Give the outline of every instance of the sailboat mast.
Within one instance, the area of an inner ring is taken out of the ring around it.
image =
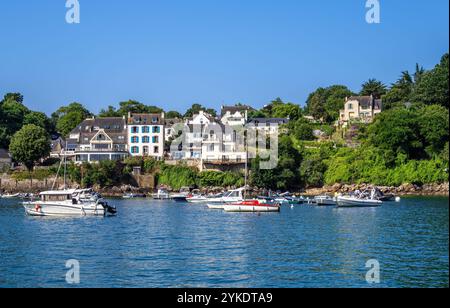
[[[64,151],[64,190],[66,190],[66,159],[67,155],[65,154],[67,154],[66,149],[67,151],[67,142],[66,140],[66,145]]]
[[[246,151],[245,164],[245,184],[244,195],[244,199],[246,199],[247,192],[248,174],[248,149],[247,134],[247,130],[245,130],[244,133],[245,153]]]

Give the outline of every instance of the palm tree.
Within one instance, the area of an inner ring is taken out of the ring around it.
[[[375,79],[370,79],[362,85],[362,89],[360,93],[360,95],[364,96],[368,96],[372,95],[376,98],[382,98],[380,97],[387,93],[387,87],[382,82]]]

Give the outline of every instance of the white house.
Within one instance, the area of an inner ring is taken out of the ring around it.
[[[241,106],[222,106],[221,111],[221,120],[222,124],[227,125],[233,126],[244,125],[246,124],[248,117],[248,112],[254,109],[248,106],[243,105]]]
[[[354,96],[346,99],[344,109],[340,111],[339,125],[344,127],[348,125],[349,122],[354,121],[364,123],[372,123],[377,115],[381,113],[383,109],[383,103],[381,99],[377,99],[372,96]]]
[[[165,142],[164,133],[164,113],[160,114],[133,114],[129,113],[128,118],[128,146],[131,156],[137,156],[152,157],[156,159],[163,159],[164,155],[164,140]]]
[[[94,118],[86,119],[71,132],[67,141],[67,147],[65,151],[66,155],[73,157],[77,163],[88,162],[97,162],[107,160],[122,160],[128,156],[127,137],[127,127],[125,118],[116,117],[114,118]]]

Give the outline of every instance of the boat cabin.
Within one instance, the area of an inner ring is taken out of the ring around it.
[[[50,201],[51,202],[72,201],[73,199],[74,190],[64,190],[62,191],[49,191],[40,193],[40,197],[41,201],[46,202]]]

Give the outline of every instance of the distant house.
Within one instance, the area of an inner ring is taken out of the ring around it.
[[[55,158],[60,158],[65,148],[65,140],[62,136],[58,135],[53,135],[50,144],[51,148],[50,157]]]
[[[164,137],[165,141],[169,141],[173,138],[176,137],[177,131],[176,126],[183,123],[183,120],[181,119],[176,118],[174,119],[164,119],[164,128],[165,132]]]
[[[77,163],[88,162],[97,162],[107,160],[121,160],[129,156],[128,150],[127,129],[127,125],[125,117],[115,117],[113,118],[93,118],[87,119],[77,126],[70,134],[69,139],[67,139],[67,147],[65,153],[69,156],[73,157]]]
[[[7,171],[8,170],[12,167],[12,158],[10,154],[7,150],[3,149],[0,149],[0,171],[3,172]]]
[[[128,148],[132,156],[137,156],[152,157],[156,159],[163,159],[164,155],[164,119],[165,115],[164,113],[158,114],[133,114],[129,113],[128,118]]]
[[[288,124],[289,123],[289,119],[285,118],[253,118],[248,121],[247,126],[250,128],[256,129],[257,131],[264,132],[267,134],[279,133],[279,127],[282,125]]]
[[[376,99],[372,96],[353,96],[355,97],[346,98],[345,109],[340,111],[339,125],[345,127],[352,121],[355,121],[363,123],[372,123],[376,115],[382,112],[383,107],[381,99]]]
[[[254,110],[252,107],[244,105],[240,106],[222,106],[221,111],[221,120],[222,124],[232,126],[241,125],[245,125],[247,121],[248,117],[248,112]]]

